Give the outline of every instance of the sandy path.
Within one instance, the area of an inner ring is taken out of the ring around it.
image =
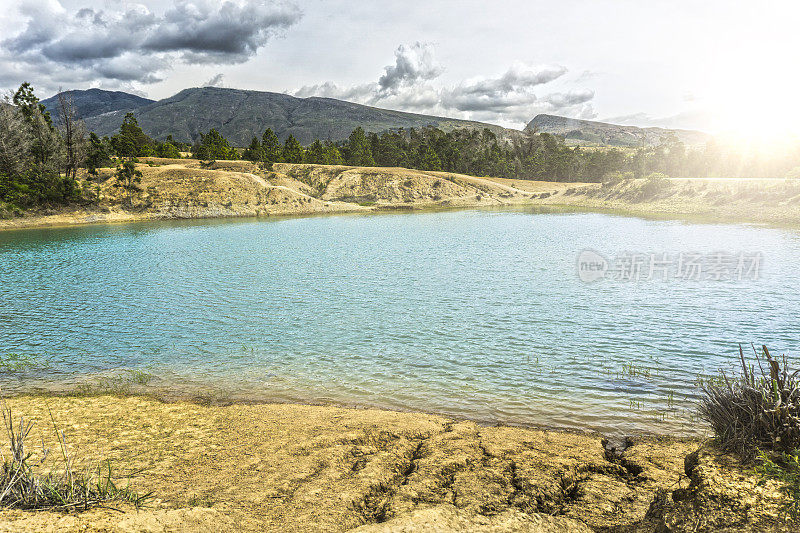
[[[262,186],[267,189],[273,189],[284,190],[291,193],[295,194],[300,197],[304,199],[310,199],[317,202],[322,201],[317,198],[306,194],[296,189],[293,189],[289,187],[280,185],[273,185],[269,183],[263,178],[254,174],[250,173],[240,173],[251,178],[258,184]]]

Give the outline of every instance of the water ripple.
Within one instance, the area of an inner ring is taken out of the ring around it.
[[[27,353],[48,360],[48,371],[0,376],[0,387],[15,391],[70,387],[121,368],[141,369],[158,377],[154,386],[180,393],[214,390],[233,399],[321,402],[429,411],[492,422],[586,428],[609,432],[692,432],[698,380],[736,362],[737,342],[766,342],[779,352],[798,354],[800,297],[796,288],[796,263],[800,255],[800,238],[789,231],[748,226],[688,224],[592,214],[532,214],[521,212],[462,211],[454,212],[250,221],[188,221],[0,232],[0,353]],[[744,283],[643,282],[583,284],[574,273],[576,256],[587,247],[612,255],[627,250],[667,252],[760,251],[765,257],[762,280]]]

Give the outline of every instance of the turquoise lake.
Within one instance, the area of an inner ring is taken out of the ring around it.
[[[5,393],[68,389],[127,370],[141,370],[153,376],[147,387],[172,394],[252,401],[296,401],[433,412],[485,422],[589,429],[614,434],[647,432],[702,433],[694,415],[699,381],[737,363],[739,343],[766,343],[774,353],[800,354],[800,233],[792,230],[742,225],[653,220],[593,213],[474,210],[301,218],[154,222],[0,232],[0,354],[25,354],[47,366],[0,372],[0,385]],[[757,279],[606,279],[589,283],[579,280],[576,258],[587,248],[612,258],[627,254],[760,254]]]

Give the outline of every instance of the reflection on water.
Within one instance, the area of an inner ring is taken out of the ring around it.
[[[271,220],[165,222],[0,232],[0,352],[33,355],[48,365],[1,372],[4,391],[72,388],[130,368],[154,376],[139,387],[189,394],[213,394],[230,399],[332,402],[435,412],[493,422],[587,428],[610,432],[690,432],[698,379],[734,363],[738,342],[766,342],[777,352],[799,353],[800,335],[797,263],[800,258],[800,239],[790,231],[745,226],[691,224],[595,214],[455,211],[448,212]],[[621,251],[664,252],[760,251],[764,258],[759,281],[727,282],[654,281],[581,283],[576,274],[576,256],[586,248],[613,255]]]

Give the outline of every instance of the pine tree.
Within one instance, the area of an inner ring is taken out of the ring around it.
[[[37,111],[42,117],[49,127],[53,127],[51,116],[44,105],[40,103],[38,97],[36,97],[32,86],[29,82],[24,82],[14,94],[12,100],[15,106],[18,106],[26,120],[32,120]]]
[[[112,148],[107,138],[100,139],[93,131],[90,135],[88,151],[86,161],[87,168],[89,173],[95,175],[99,174],[96,169],[111,166],[111,158]]]
[[[179,151],[175,145],[168,141],[158,144],[155,151],[158,157],[174,159],[180,159],[181,155]]]
[[[283,148],[282,155],[283,161],[287,163],[302,163],[304,156],[304,149],[296,139],[290,134],[286,140]]]
[[[263,148],[257,137],[254,136],[251,141],[250,145],[248,147],[243,153],[243,158],[250,161],[257,162],[261,162],[265,161],[265,153]]]
[[[304,160],[305,163],[316,164],[327,164],[326,159],[326,153],[325,149],[322,144],[319,140],[315,140],[308,148],[305,153]]]
[[[72,187],[65,187],[66,183],[61,178],[60,173],[65,158],[65,154],[62,137],[54,127],[49,113],[35,95],[31,85],[25,81],[13,96],[12,101],[21,114],[26,135],[25,150],[28,161],[28,168],[20,178],[28,189],[26,193],[40,201],[67,200],[74,191]]]
[[[426,144],[420,147],[417,163],[417,169],[429,171],[437,171],[441,170],[441,162],[435,151],[428,145]]]
[[[361,127],[357,127],[350,135],[346,146],[346,160],[349,165],[360,166],[375,166],[375,163],[370,146],[364,131]]]
[[[325,154],[324,158],[325,164],[330,165],[344,165],[344,159],[341,153],[335,145],[329,141],[326,141],[324,149]]]
[[[118,156],[123,157],[129,157],[148,156],[153,155],[155,143],[152,139],[143,132],[134,114],[129,111],[124,118],[119,133],[111,138],[111,143]]]
[[[201,140],[193,146],[193,158],[209,161],[212,160],[225,160],[238,159],[239,155],[235,148],[231,147],[228,142],[216,129],[212,128],[207,134],[201,134]]]
[[[283,161],[281,144],[272,129],[268,128],[264,133],[262,137],[262,148],[264,151],[264,159],[265,163],[269,164]]]

